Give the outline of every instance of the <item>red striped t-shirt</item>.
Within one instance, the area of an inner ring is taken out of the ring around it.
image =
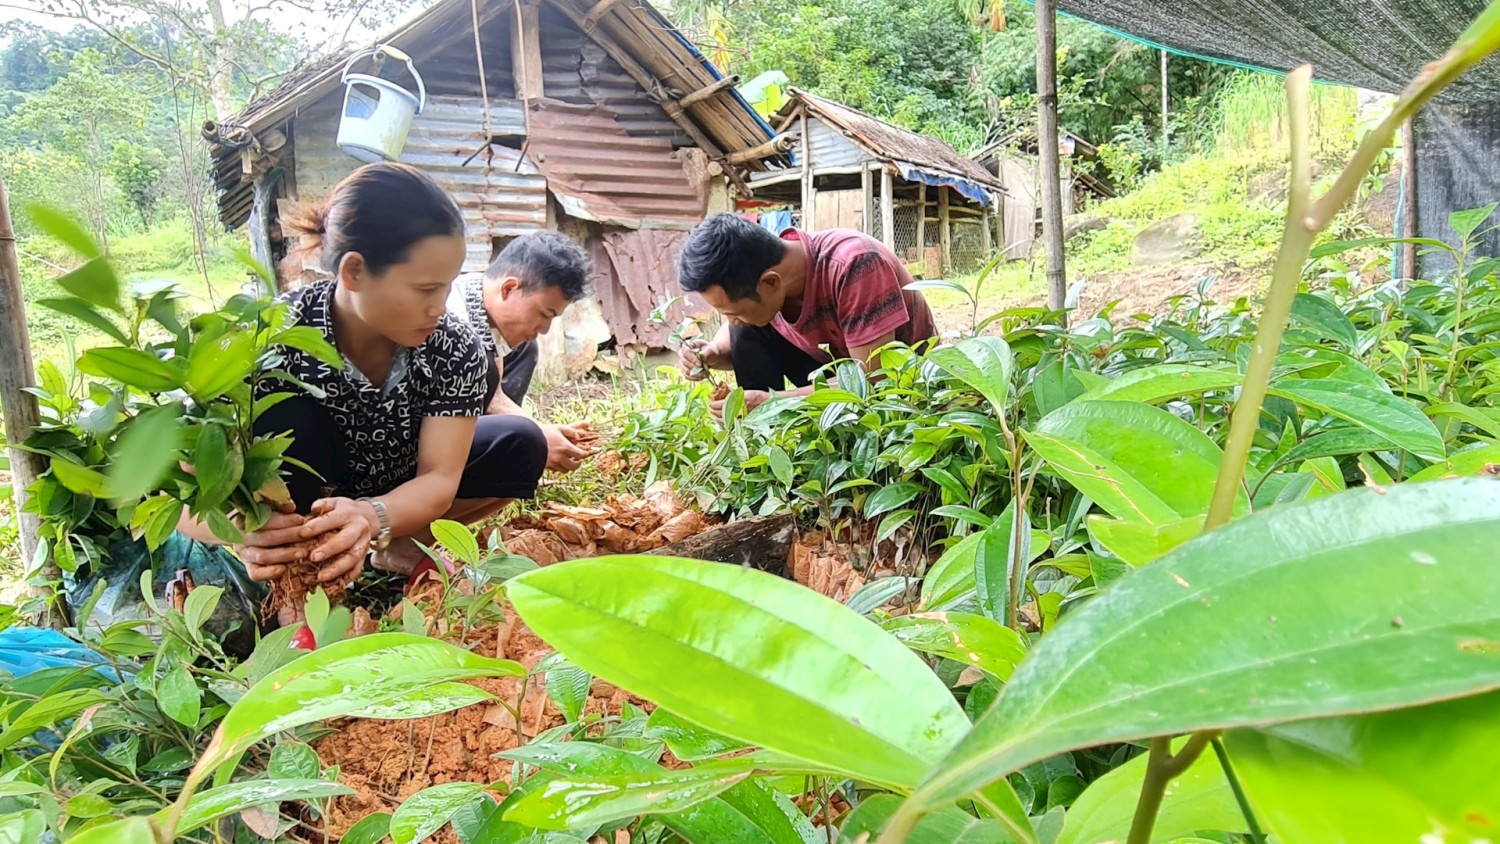
[[[791,228],[780,235],[784,240],[802,241],[807,251],[807,268],[801,313],[794,324],[778,313],[771,324],[783,337],[819,360],[831,359],[819,347],[827,346],[834,358],[847,358],[851,347],[866,345],[894,331],[895,340],[911,345],[938,335],[932,313],[920,292],[903,289],[913,279],[898,257],[880,241],[854,230],[836,229],[810,233]]]

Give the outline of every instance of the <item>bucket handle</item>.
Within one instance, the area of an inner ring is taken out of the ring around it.
[[[354,64],[362,58],[383,54],[404,63],[418,88],[419,103],[415,113],[421,114],[425,106],[425,86],[422,78],[416,69],[409,55],[390,44],[383,44],[371,49],[359,52],[350,57],[345,65],[341,78],[341,82],[347,83],[348,77]]]

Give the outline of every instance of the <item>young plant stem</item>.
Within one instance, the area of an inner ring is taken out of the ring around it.
[[[1168,785],[1187,770],[1218,735],[1216,731],[1193,733],[1178,753],[1171,753],[1171,737],[1152,738],[1146,773],[1126,844],[1150,844],[1157,815]]]
[[[1211,742],[1223,772],[1246,822],[1252,844],[1266,844],[1265,836],[1258,824],[1251,806],[1234,771],[1226,750],[1221,739],[1216,737]]]

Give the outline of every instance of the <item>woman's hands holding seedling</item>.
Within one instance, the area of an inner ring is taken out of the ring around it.
[[[325,583],[348,580],[361,569],[372,539],[378,532],[378,518],[370,504],[347,498],[325,498],[314,503],[310,519],[296,514],[292,504],[283,505],[261,530],[245,533],[245,543],[235,548],[252,580],[269,581],[281,576],[289,563],[305,558],[320,565],[319,580]]]

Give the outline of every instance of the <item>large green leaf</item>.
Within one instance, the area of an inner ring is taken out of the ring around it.
[[[921,590],[921,607],[928,610],[939,609],[960,598],[975,589],[974,576],[974,566],[979,547],[985,537],[984,530],[969,534],[948,548],[928,570],[923,580]]]
[[[1443,439],[1434,424],[1413,404],[1390,393],[1360,383],[1336,379],[1311,380],[1307,379],[1282,379],[1271,386],[1270,393],[1332,415],[1380,435],[1396,447],[1428,459],[1439,460],[1445,455]]]
[[[480,553],[476,538],[472,530],[459,522],[444,519],[432,522],[431,529],[437,542],[459,562],[472,566],[478,564]]]
[[[217,509],[225,503],[241,479],[244,467],[243,455],[237,450],[231,450],[224,427],[216,424],[210,424],[202,427],[193,456],[194,469],[200,485],[197,502],[198,507],[204,509]]]
[[[620,556],[566,562],[521,575],[507,584],[508,594],[522,618],[542,638],[588,672],[653,701],[692,723],[734,739],[837,768],[865,781],[901,787],[915,784],[967,729],[967,719],[939,679],[914,655],[868,620],[799,585],[759,571],[675,558]]]
[[[1489,414],[1477,408],[1454,402],[1446,402],[1428,406],[1425,411],[1429,417],[1441,416],[1455,418],[1472,425],[1480,431],[1492,438],[1500,438],[1500,420]]]
[[[1002,681],[1007,680],[1025,653],[1025,644],[1017,633],[988,617],[964,613],[944,613],[940,612],[897,616],[886,621],[882,626],[909,648],[971,665]]]
[[[1143,566],[1187,542],[1202,531],[1205,517],[1197,516],[1160,524],[1114,519],[1092,513],[1087,522],[1089,533],[1102,547],[1132,566]]]
[[[254,334],[243,330],[229,332],[211,340],[202,338],[195,341],[189,355],[186,384],[188,390],[197,402],[204,403],[216,398],[245,381],[255,364]]]
[[[55,207],[39,202],[26,205],[26,211],[35,226],[52,238],[67,246],[82,258],[89,260],[103,256],[103,252],[97,241],[74,217]]]
[[[76,298],[49,298],[39,300],[37,304],[71,317],[92,327],[121,344],[130,344],[130,339],[118,326],[87,303]]]
[[[77,368],[84,373],[114,380],[143,392],[162,393],[177,389],[183,385],[185,376],[180,367],[163,360],[145,350],[117,347],[88,349],[79,359]]]
[[[940,347],[929,354],[928,359],[985,397],[991,404],[997,414],[1003,414],[1007,406],[1015,363],[1012,351],[1003,339],[991,336],[969,337],[952,346]]]
[[[1476,842],[1493,840],[1500,821],[1500,755],[1493,751],[1500,742],[1500,694],[1491,693],[1415,708],[1368,715],[1316,720],[1231,732],[1227,740],[1231,757],[1262,822],[1284,842],[1334,842],[1423,841]]]
[[[108,490],[111,497],[124,501],[133,501],[157,488],[176,462],[183,432],[180,420],[184,408],[176,402],[142,411],[128,426],[117,442],[108,471]]]
[[[484,784],[465,782],[454,782],[429,787],[407,798],[391,817],[389,825],[389,833],[394,844],[413,844],[426,840],[449,822],[458,811],[481,796],[486,788]]]
[[[1439,480],[1450,477],[1471,477],[1482,474],[1488,465],[1500,464],[1500,445],[1485,445],[1455,453],[1447,459],[1436,463],[1411,476],[1408,480],[1413,482]]]
[[[1069,614],[1028,655],[989,711],[918,793],[927,808],[955,800],[998,777],[1066,750],[1151,736],[1399,707],[1500,687],[1500,580],[1487,576],[1488,557],[1473,551],[1500,542],[1500,485],[1486,480],[1458,480],[1336,494],[1314,502],[1273,508],[1207,534],[1109,586],[1094,600]]]
[[[199,792],[191,798],[176,832],[180,836],[202,828],[219,819],[236,813],[249,806],[288,801],[311,800],[353,794],[355,790],[334,782],[315,779],[259,779],[237,782]],[[164,822],[170,810],[164,809],[156,814],[157,823]]]
[[[1198,429],[1161,408],[1130,402],[1074,401],[1043,418],[1027,440],[1057,472],[1114,517],[1163,523],[1207,512],[1222,455],[1217,445]],[[1249,506],[1242,493],[1237,506],[1241,512]]]
[[[1347,316],[1329,299],[1309,293],[1298,293],[1294,299],[1290,315],[1292,325],[1308,330],[1321,339],[1331,340],[1352,351],[1357,341],[1357,331]]]
[[[1133,370],[1111,379],[1083,394],[1078,400],[1083,401],[1104,400],[1156,404],[1170,399],[1212,391],[1227,390],[1238,386],[1241,376],[1233,370],[1186,364],[1160,364]]]
[[[1016,499],[1012,500],[984,531],[984,538],[976,550],[974,569],[975,589],[983,612],[991,619],[1005,619],[1010,600],[1012,562],[1016,557],[1029,555],[1030,523],[1024,508],[1017,510]]]
[[[1201,831],[1244,831],[1245,822],[1215,753],[1210,750],[1204,753],[1179,777],[1171,781],[1166,788],[1151,838],[1151,842],[1167,842]],[[1143,753],[1091,784],[1067,811],[1061,833],[1055,844],[1096,844],[1104,841],[1126,841],[1142,789],[1148,757]],[[1174,743],[1174,751],[1179,750],[1185,742],[1185,737]]]
[[[913,482],[900,482],[882,487],[867,497],[863,507],[866,518],[873,518],[894,510],[910,502],[923,492],[923,487]]]
[[[1350,427],[1332,429],[1315,434],[1292,448],[1277,463],[1294,465],[1299,462],[1323,457],[1370,453],[1388,448],[1388,440],[1364,428]]]
[[[143,816],[135,816],[97,826],[92,826],[76,835],[68,838],[68,844],[122,844],[126,842],[145,844],[156,841],[156,830],[153,826],[150,818]]]
[[[1015,844],[1016,839],[1002,826],[994,821],[978,818],[955,808],[950,808],[928,814],[919,822],[906,839],[909,844]],[[876,839],[903,802],[897,795],[879,794],[865,799],[845,823],[840,831],[839,844],[858,844]]]
[[[56,279],[56,284],[81,302],[94,307],[106,308],[124,314],[120,299],[120,283],[114,269],[105,258],[94,258]]]
[[[526,669],[513,661],[487,658],[435,639],[403,633],[378,633],[340,641],[306,654],[270,673],[247,691],[224,718],[195,771],[208,772],[260,740],[281,731],[347,714],[410,695],[421,689],[448,681],[483,677],[524,676]]]
[[[670,771],[653,764],[654,771],[613,776],[593,776],[586,773],[559,776],[545,788],[527,794],[507,809],[505,819],[541,829],[563,830],[627,819],[644,814],[674,814],[685,811],[721,794],[748,777],[751,773],[735,765],[724,771],[713,765]]]

